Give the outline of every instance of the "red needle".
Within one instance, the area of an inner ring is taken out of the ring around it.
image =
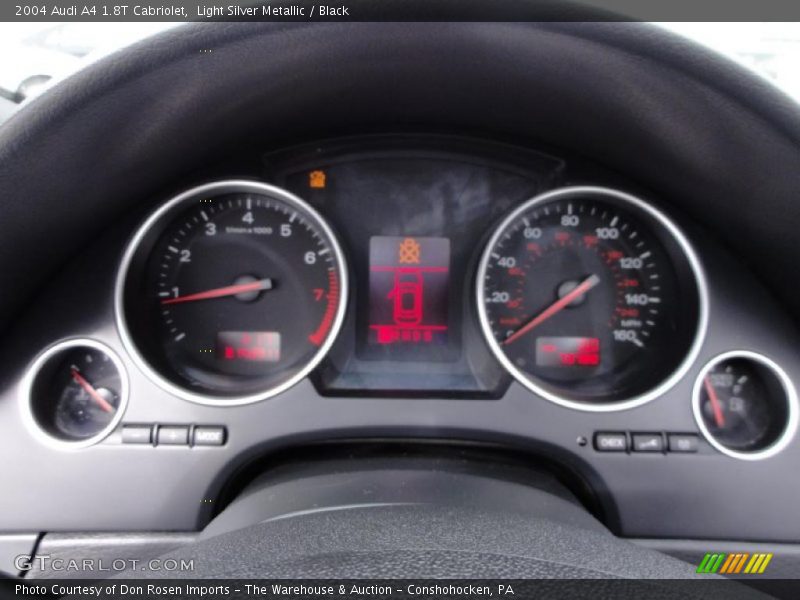
[[[272,280],[268,278],[248,283],[228,286],[205,291],[178,297],[166,299],[161,302],[164,305],[186,302],[203,300],[235,295],[242,293],[256,291],[272,289]]]
[[[98,393],[96,389],[81,375],[77,369],[73,367],[71,371],[72,377],[91,397],[100,407],[100,408],[106,412],[114,412],[114,407]]]
[[[714,417],[717,427],[721,428],[724,427],[725,421],[720,402],[716,392],[711,382],[710,377],[707,375],[704,379],[704,385],[712,406]]]
[[[501,344],[506,345],[512,343],[539,325],[559,312],[577,298],[590,290],[600,282],[600,278],[593,274],[572,290],[547,308],[537,316],[504,340]]]

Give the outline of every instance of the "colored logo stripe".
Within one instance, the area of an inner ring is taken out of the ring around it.
[[[749,553],[737,553],[732,555],[720,571],[721,573],[732,574],[739,573],[744,566],[745,562],[749,557]]]
[[[774,555],[771,553],[758,553],[753,555],[744,572],[746,573],[759,574],[763,573]]]
[[[741,573],[750,574],[762,574],[773,557],[773,553],[756,553],[752,554],[746,553],[706,553],[696,571],[697,573],[714,574],[712,573],[729,574],[737,574]]]
[[[726,556],[724,553],[707,553],[704,557],[697,569],[696,573],[716,573]]]

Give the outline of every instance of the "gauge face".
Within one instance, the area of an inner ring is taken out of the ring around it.
[[[695,388],[695,414],[702,431],[713,445],[731,455],[739,457],[759,457],[763,452],[774,448],[784,437],[792,422],[796,419],[794,393],[787,376],[772,362],[759,355],[750,353],[732,353],[715,359],[702,371]]]
[[[684,371],[697,348],[705,320],[705,298],[695,257],[678,230],[659,213],[639,200],[620,192],[598,188],[567,188],[536,197],[512,213],[498,228],[486,249],[478,272],[478,306],[484,332],[495,354],[520,382],[547,399],[578,408],[606,410],[649,400]]]
[[[57,398],[54,421],[56,429],[67,437],[82,439],[93,437],[106,428],[113,420],[120,405],[121,378],[118,371],[108,354],[92,348],[76,348],[66,355],[53,380],[53,393]]]
[[[174,199],[147,222],[132,246],[129,267],[123,269],[122,299],[118,311],[136,356],[140,357],[158,383],[187,399],[216,404],[233,404],[259,400],[285,389],[304,376],[323,356],[340,327],[346,299],[346,279],[341,251],[329,227],[315,211],[299,199],[277,188],[250,182],[223,182],[200,187]]]
[[[30,413],[39,429],[55,440],[67,444],[89,444],[100,440],[115,427],[123,413],[127,391],[127,380],[119,360],[105,347],[91,340],[70,340],[52,348],[39,357],[31,370],[31,380],[27,400]]]

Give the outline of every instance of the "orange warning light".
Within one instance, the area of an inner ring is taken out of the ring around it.
[[[414,238],[406,238],[398,245],[398,262],[401,264],[420,264],[420,245]]]
[[[314,170],[309,173],[309,187],[315,189],[324,189],[326,186],[326,175],[324,171],[320,170]]]

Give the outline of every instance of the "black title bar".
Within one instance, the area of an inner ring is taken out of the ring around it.
[[[795,0],[430,0],[332,0],[325,2],[298,0],[290,1],[278,0],[267,2],[248,0],[191,1],[175,0],[116,1],[70,0],[4,0],[0,5],[0,21],[15,22],[111,22],[272,21],[534,21],[800,21],[800,3]]]
[[[757,595],[752,588],[733,580],[710,577],[684,580],[635,580],[615,579],[599,581],[588,579],[575,580],[465,579],[418,580],[396,579],[367,580],[201,579],[48,579],[35,580],[0,579],[0,598],[45,600],[59,598],[113,600],[184,600],[360,600],[474,600],[486,598],[509,600],[540,598],[659,598],[664,600],[708,597],[729,597],[743,600]],[[776,598],[798,598],[800,580],[751,579],[747,583]]]

